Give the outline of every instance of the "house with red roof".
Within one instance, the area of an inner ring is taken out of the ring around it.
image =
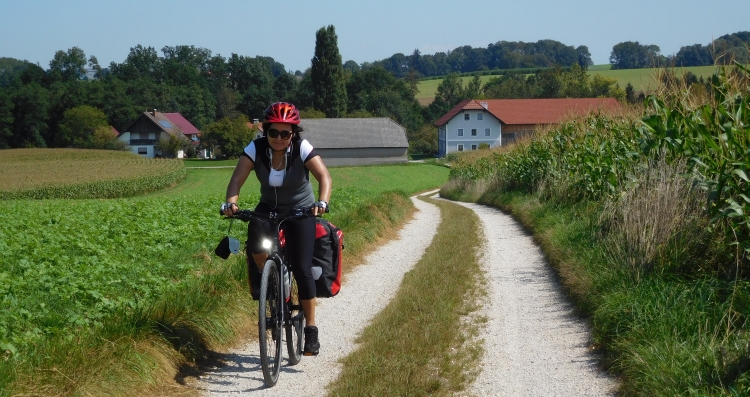
[[[456,151],[477,150],[483,142],[493,148],[512,142],[520,136],[532,132],[539,126],[557,124],[569,117],[584,115],[592,111],[617,109],[621,106],[615,98],[552,98],[548,99],[512,99],[464,100],[434,123],[438,130],[438,152],[441,157]]]
[[[194,146],[199,153],[199,157],[205,157],[205,153],[198,149],[200,133],[200,131],[179,113],[161,113],[155,109],[150,112],[143,112],[141,116],[127,127],[123,133],[116,138],[127,142],[133,152],[148,158],[154,158],[164,155],[158,151],[155,144],[162,138],[168,135],[176,135],[184,137]],[[184,154],[181,150],[178,154],[178,158],[183,158]]]

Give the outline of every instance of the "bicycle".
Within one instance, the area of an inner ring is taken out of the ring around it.
[[[313,216],[309,207],[296,209],[292,213],[282,215],[274,212],[266,214],[248,210],[240,210],[225,218],[239,219],[245,222],[255,219],[270,223],[271,234],[263,242],[263,246],[269,251],[262,273],[259,301],[259,317],[258,322],[261,365],[265,382],[270,387],[274,386],[278,380],[282,355],[282,344],[281,331],[283,326],[285,332],[289,366],[300,363],[302,353],[304,314],[300,304],[296,280],[286,262],[284,249],[279,238],[279,233],[283,222],[289,219]]]

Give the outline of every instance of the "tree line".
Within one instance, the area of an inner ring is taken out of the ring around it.
[[[373,66],[380,66],[392,73],[398,78],[406,78],[410,73],[422,77],[442,76],[452,73],[463,73],[490,70],[515,69],[522,68],[545,68],[559,65],[568,66],[575,64],[585,68],[592,64],[591,55],[587,46],[573,47],[554,40],[540,40],[536,42],[519,42],[499,41],[484,47],[460,46],[451,51],[423,55],[417,48],[408,56],[400,52],[382,60],[358,65],[353,61],[347,61],[344,67],[352,71]]]
[[[424,107],[416,100],[417,82],[413,75],[402,76],[377,63],[347,67],[338,51],[336,29],[332,25],[316,31],[316,45],[310,68],[303,72],[291,73],[271,57],[251,57],[234,54],[224,57],[207,49],[188,45],[163,47],[160,54],[152,47],[134,46],[121,64],[114,62],[102,68],[94,56],[87,57],[83,50],[77,47],[55,53],[48,69],[23,61],[0,57],[0,148],[37,147],[98,147],[112,138],[110,125],[122,132],[145,111],[179,112],[203,132],[201,141],[221,146],[229,156],[238,155],[253,133],[246,128],[248,120],[261,118],[268,104],[277,101],[290,101],[301,109],[303,118],[328,117],[388,117],[405,127],[413,151],[430,153],[437,151],[437,138],[432,123],[464,99],[612,96],[620,98],[624,95],[614,82],[599,77],[589,78],[585,68],[570,53],[571,68],[551,68],[527,77],[512,74],[495,78],[483,85],[478,77],[464,87],[457,75],[451,74],[441,84],[434,102]]]

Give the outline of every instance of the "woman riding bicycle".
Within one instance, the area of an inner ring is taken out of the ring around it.
[[[300,137],[301,128],[299,113],[294,105],[283,102],[272,103],[266,110],[262,125],[264,136],[253,141],[244,149],[227,187],[226,201],[222,208],[224,215],[231,216],[239,209],[237,205],[240,189],[253,169],[260,183],[261,199],[254,211],[266,213],[290,213],[294,207],[313,207],[313,214],[317,216],[327,211],[332,182],[327,168],[310,143]],[[318,330],[315,323],[316,289],[312,271],[312,265],[316,220],[312,217],[286,220],[283,227],[287,246],[287,258],[298,285],[300,302],[306,319],[304,355],[317,355],[319,351]],[[262,222],[252,219],[248,225],[248,268],[253,298],[257,300],[259,296],[261,272],[267,256],[261,244],[262,240],[269,232]],[[310,172],[320,184],[317,203],[309,177]]]

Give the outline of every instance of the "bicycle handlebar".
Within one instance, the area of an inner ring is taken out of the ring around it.
[[[302,218],[312,216],[312,210],[315,206],[314,204],[309,207],[296,208],[291,212],[283,214],[275,213],[276,212],[266,213],[258,212],[250,210],[239,210],[230,216],[224,216],[228,219],[237,219],[246,222],[253,218],[263,220],[275,219],[280,220],[284,220],[294,218]],[[220,209],[220,215],[224,215],[222,211]]]

